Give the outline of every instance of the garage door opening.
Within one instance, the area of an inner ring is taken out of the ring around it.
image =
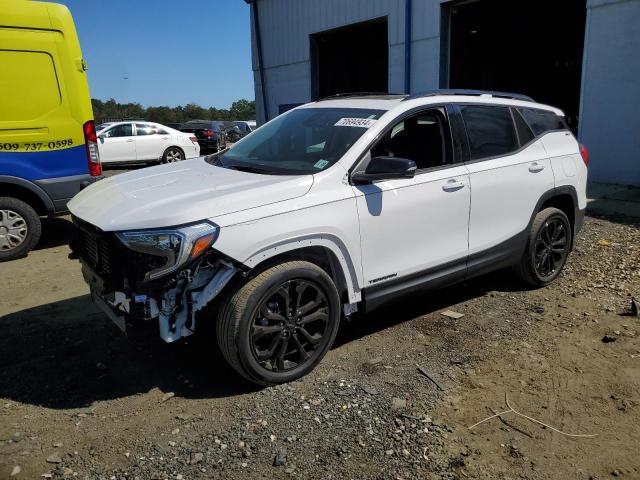
[[[443,48],[445,62],[448,51],[449,87],[507,91],[527,94],[539,102],[551,104],[564,110],[571,128],[576,130],[578,122],[586,11],[586,0],[542,0],[534,2],[515,2],[511,0],[479,0],[466,3],[444,7],[444,28],[449,28],[449,49]]]
[[[388,92],[388,49],[387,18],[382,18],[311,35],[310,39],[312,66],[312,84],[311,93],[314,100],[338,93],[363,92]]]

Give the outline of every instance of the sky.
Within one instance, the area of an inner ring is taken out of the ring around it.
[[[103,100],[113,98],[120,103],[137,102],[145,106],[173,106],[194,103],[207,107],[228,108],[233,101],[243,98],[254,100],[253,76],[251,68],[250,31],[250,7],[242,0],[108,0],[55,0],[68,6],[73,16],[84,58],[88,66],[88,77],[91,96]]]

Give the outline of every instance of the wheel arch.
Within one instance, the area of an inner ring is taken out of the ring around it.
[[[277,263],[289,260],[306,260],[319,266],[325,270],[335,282],[343,302],[348,303],[357,303],[362,299],[355,267],[343,243],[329,236],[302,238],[287,241],[279,244],[266,247],[256,252],[243,262],[244,266],[254,272],[263,270]]]
[[[6,176],[0,175],[0,196],[5,196],[19,199],[30,205],[36,212],[39,216],[45,216],[54,213],[55,209],[54,205],[51,199],[41,187],[31,182],[18,177]]]
[[[166,148],[165,149],[162,153],[160,160],[163,160],[165,156],[165,155],[169,150],[174,148],[180,150],[181,153],[182,151],[183,156],[183,160],[186,159],[186,155],[184,149],[178,145],[171,145]]]
[[[579,226],[577,222],[579,218],[579,208],[578,197],[576,189],[572,186],[565,185],[550,190],[543,195],[538,202],[536,208],[531,217],[530,227],[537,213],[547,208],[552,207],[557,208],[562,211],[567,215],[571,227],[572,239],[572,249],[575,244],[575,237]]]

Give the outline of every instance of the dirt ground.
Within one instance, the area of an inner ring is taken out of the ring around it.
[[[123,335],[90,303],[77,261],[67,259],[71,224],[64,218],[47,220],[43,243],[26,258],[0,265],[0,328],[0,478],[175,479],[235,478],[406,479],[573,479],[640,478],[640,318],[629,315],[632,294],[640,298],[640,225],[637,219],[588,217],[565,271],[554,285],[537,291],[525,291],[504,271],[399,304],[342,325],[337,343],[313,374],[289,385],[262,389],[253,387],[230,372],[215,347],[215,339],[204,335],[185,343],[166,345],[149,329]],[[474,424],[506,408],[505,394],[514,409],[566,433],[595,437],[569,437],[510,412],[469,429]],[[441,314],[447,308],[465,315],[453,320]]]

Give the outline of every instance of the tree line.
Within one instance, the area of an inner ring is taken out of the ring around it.
[[[205,108],[194,103],[190,103],[184,106],[170,107],[166,106],[144,107],[138,103],[131,103],[121,104],[112,99],[105,101],[97,99],[92,99],[93,112],[96,123],[111,119],[120,119],[135,118],[164,124],[169,123],[180,123],[190,120],[197,119],[220,120],[255,120],[255,102],[244,99],[234,101],[229,109],[221,109],[213,107]]]

